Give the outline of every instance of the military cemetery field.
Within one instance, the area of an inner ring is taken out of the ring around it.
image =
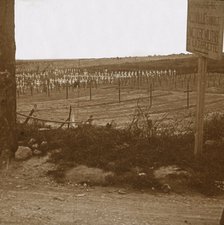
[[[62,61],[32,61],[18,62],[17,81],[18,79],[17,104],[17,112],[27,115],[36,106],[34,116],[47,121],[51,125],[55,127],[58,124],[49,121],[64,122],[68,117],[71,106],[70,122],[85,122],[91,116],[95,125],[105,125],[113,120],[118,126],[124,126],[133,119],[137,108],[143,108],[155,118],[159,119],[166,114],[167,119],[174,116],[181,116],[191,118],[195,111],[196,97],[196,86],[197,82],[196,67],[197,65],[195,57],[190,56],[175,55],[167,57],[147,57],[116,59],[86,60]],[[215,112],[220,112],[223,110],[224,78],[224,68],[221,62],[214,64],[214,62],[210,62],[206,88],[206,113]],[[18,119],[23,119],[19,115]]]

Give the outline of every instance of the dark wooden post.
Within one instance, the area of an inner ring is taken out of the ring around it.
[[[92,79],[90,79],[89,82],[89,88],[90,98],[90,102],[92,99]]]
[[[199,57],[198,64],[198,74],[197,93],[197,101],[196,120],[196,124],[195,143],[195,147],[194,152],[195,156],[198,156],[202,154],[203,144],[203,138],[204,116],[205,96],[206,77],[207,69],[207,59],[204,57]]]
[[[50,96],[50,79],[48,77],[47,82],[47,92],[49,98]]]
[[[138,78],[137,76],[138,82],[137,80],[138,84],[138,89],[140,89],[140,74],[138,70],[137,73]]]
[[[153,95],[152,97],[153,90],[152,83],[149,83],[148,87],[149,99],[149,106],[152,107]]]
[[[31,96],[33,96],[33,86],[34,85],[30,84],[30,88]]]
[[[68,122],[68,130],[70,128],[71,116],[72,110],[72,106],[70,105],[69,113],[68,120],[69,124]]]
[[[68,90],[68,80],[66,83],[66,99],[68,99],[69,92],[68,94],[69,91]]]
[[[118,90],[119,94],[118,92],[119,96],[119,104],[121,101],[121,87],[120,76],[118,79]]]
[[[0,156],[5,150],[9,150],[11,152],[15,152],[17,148],[16,127],[16,91],[15,68],[15,45],[14,10],[14,0],[0,0],[0,134]]]
[[[187,85],[187,89],[183,92],[187,93],[187,107],[189,110],[190,106],[190,92],[192,92],[192,90],[190,90],[190,82],[188,79]]]
[[[189,81],[187,84],[187,107],[189,110],[189,95],[190,91],[189,86]]]

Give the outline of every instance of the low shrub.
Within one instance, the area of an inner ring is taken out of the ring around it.
[[[222,113],[212,113],[208,115],[205,121],[205,127],[204,125],[205,135],[205,140],[218,140],[224,138],[224,114]]]
[[[153,126],[147,126],[142,128],[138,123],[138,119],[126,129],[116,129],[108,127],[84,126],[63,130],[64,129],[51,130],[43,132],[32,126],[26,125],[18,125],[18,136],[20,141],[28,142],[31,137],[37,140],[47,140],[51,154],[51,161],[59,165],[60,171],[60,165],[84,165],[88,167],[98,168],[112,172],[116,175],[108,177],[106,183],[116,185],[123,184],[130,185],[135,188],[152,187],[159,186],[156,181],[150,168],[156,169],[162,166],[176,165],[191,172],[191,178],[188,185],[203,193],[211,194],[218,193],[217,189],[214,184],[218,181],[224,181],[224,142],[220,141],[214,146],[205,146],[203,155],[199,158],[195,158],[193,153],[194,147],[194,135],[191,128],[184,132],[176,132],[175,126],[161,126],[161,123],[152,122]],[[205,123],[205,138],[217,138],[221,139],[224,127],[224,116],[215,117]],[[142,172],[145,176],[139,176]],[[144,126],[142,120],[140,125]],[[56,149],[60,149],[60,151],[53,151]],[[63,177],[61,172],[59,176]],[[214,136],[213,132],[216,132]]]

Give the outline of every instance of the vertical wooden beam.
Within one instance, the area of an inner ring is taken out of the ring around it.
[[[194,152],[195,156],[197,156],[201,155],[203,148],[203,131],[204,115],[205,95],[206,78],[207,68],[207,59],[204,57],[199,57],[198,62],[198,71],[197,90],[197,101],[196,120],[195,140],[195,145]]]
[[[119,104],[121,101],[121,84],[120,77],[119,75],[118,82],[118,88],[119,94],[118,92],[119,96]]]
[[[16,90],[15,67],[15,36],[14,13],[14,0],[0,0],[0,134],[0,155],[3,150],[6,149],[10,150],[11,152],[15,152],[17,148],[16,127]]]
[[[188,80],[187,87],[187,107],[189,110],[190,102],[190,87],[189,82]]]
[[[92,99],[92,77],[89,81],[89,90],[90,98],[90,102]]]
[[[68,130],[70,128],[71,116],[72,110],[72,106],[70,105],[69,113],[68,120],[69,124],[68,122]]]
[[[138,70],[137,73],[138,78],[137,76],[138,82],[137,80],[138,84],[138,89],[140,89],[140,74]]]
[[[68,80],[66,83],[66,99],[68,99],[69,92],[68,94],[69,91],[68,88]]]
[[[153,90],[152,83],[150,83],[149,90],[149,102],[151,108],[152,106],[152,94]]]
[[[50,79],[48,77],[47,82],[47,94],[49,98],[50,96]]]

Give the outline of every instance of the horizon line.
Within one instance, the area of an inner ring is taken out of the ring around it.
[[[35,58],[16,58],[16,61],[34,61],[51,60],[59,61],[62,60],[87,60],[96,59],[94,60],[101,59],[116,59],[133,58],[147,58],[160,57],[177,56],[179,56],[194,55],[191,53],[186,52],[188,53],[175,53],[163,55],[156,55],[158,54],[153,55],[137,56],[121,56],[103,57],[96,57],[76,58]]]

